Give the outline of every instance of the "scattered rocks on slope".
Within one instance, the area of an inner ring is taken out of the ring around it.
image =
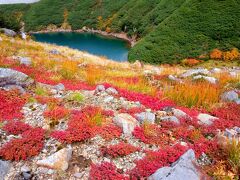
[[[113,118],[114,123],[123,129],[123,133],[126,135],[131,135],[135,127],[139,125],[139,122],[134,118],[130,115],[126,113],[121,113],[123,114],[119,114]]]
[[[212,116],[208,114],[200,113],[197,117],[198,121],[199,119],[198,123],[201,124],[209,126],[213,124],[214,120],[219,119],[216,117]]]
[[[201,174],[194,164],[194,162],[196,162],[194,150],[190,149],[183,155],[179,158],[179,160],[174,163],[173,163],[171,167],[164,167],[159,169],[152,175],[147,179],[152,180],[177,180],[175,179],[184,180],[200,180],[201,178]]]
[[[33,84],[34,82],[35,81],[25,74],[21,72],[14,70],[6,68],[0,68],[0,87],[3,87],[11,85],[22,86],[20,87],[25,88]]]
[[[68,148],[61,149],[61,150],[53,154],[45,159],[37,161],[37,165],[49,168],[49,169],[53,169],[57,170],[66,171],[68,168],[68,164],[72,156],[72,147],[68,147]]]
[[[11,166],[10,162],[6,161],[4,161],[0,160],[0,179],[2,180],[3,179],[4,180],[6,175],[7,175],[11,167]]]

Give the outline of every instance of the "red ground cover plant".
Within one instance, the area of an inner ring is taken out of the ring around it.
[[[7,132],[9,134],[17,135],[21,134],[26,131],[30,129],[31,127],[31,126],[27,124],[20,121],[8,121],[8,122],[5,126],[4,124],[3,130]]]
[[[239,105],[235,103],[228,103],[221,107],[213,110],[211,113],[213,115],[219,118],[219,120],[215,120],[213,125],[216,129],[220,129],[222,130],[226,128],[230,128],[236,126],[240,127],[240,105]]]
[[[140,150],[140,148],[133,146],[127,143],[121,142],[115,145],[111,145],[108,147],[103,147],[100,149],[103,155],[104,156],[108,155],[114,158],[121,157],[125,156]]]
[[[120,88],[115,87],[112,85],[107,83],[103,83],[106,89],[110,87],[114,87],[119,93],[119,96],[122,97],[123,97],[130,101],[138,101],[143,105],[147,107],[152,109],[153,110],[160,110],[164,108],[165,107],[171,106],[175,106],[175,104],[173,101],[165,99],[166,100],[162,100],[158,98],[159,97],[161,97],[163,93],[161,92],[157,92],[157,97],[153,97],[153,96],[148,95],[141,93],[131,91]]]
[[[16,161],[25,160],[28,158],[39,154],[43,147],[44,143],[43,144],[44,136],[44,130],[41,128],[32,128],[22,133],[22,138],[18,139],[13,139],[8,142],[9,143],[4,144],[2,148],[0,150],[0,157],[1,157],[6,160],[14,160]]]
[[[64,131],[55,131],[50,135],[53,137],[57,139],[62,142],[65,142],[70,143],[83,141],[89,139],[93,137],[97,134],[99,134],[103,135],[103,138],[112,138],[120,135],[120,131],[118,128],[114,128],[114,126],[106,126],[105,123],[105,119],[103,111],[100,108],[91,106],[88,106],[79,111],[73,111],[69,121],[68,122],[68,127],[69,128]],[[113,130],[108,128],[113,127]]]
[[[22,117],[22,115],[21,110],[24,105],[26,102],[26,98],[22,97],[20,97],[20,94],[16,91],[8,91],[0,90],[0,120],[6,120],[21,119]]]
[[[155,124],[150,124],[146,123],[141,126],[142,127],[138,126],[134,129],[133,134],[135,137],[139,139],[143,142],[147,144],[155,144],[163,146],[169,144],[171,141],[171,136],[168,129],[162,128],[158,126]]]
[[[95,86],[93,86],[89,85],[85,82],[78,81],[66,80],[62,80],[61,83],[64,84],[65,88],[68,90],[93,90],[97,87]]]
[[[129,178],[123,175],[118,172],[116,166],[114,164],[106,162],[101,163],[103,164],[92,164],[91,167],[89,179],[92,180],[124,180],[128,180]]]
[[[98,134],[103,138],[106,140],[111,140],[117,138],[119,138],[120,137],[122,133],[122,129],[119,127],[113,124],[110,124],[106,125],[100,128]]]
[[[136,167],[132,170],[129,172],[131,179],[141,179],[146,178],[153,174],[154,172],[160,168],[165,166],[169,166],[174,162],[179,159],[180,156],[184,154],[187,150],[188,148],[184,146],[178,144],[176,145],[171,147],[167,147],[158,151],[148,151],[146,152],[146,156],[142,159],[135,162],[136,163]]]
[[[57,121],[64,118],[68,117],[70,113],[70,111],[64,107],[60,106],[58,106],[54,107],[52,110],[48,110],[44,112],[44,116],[49,119],[53,121]]]

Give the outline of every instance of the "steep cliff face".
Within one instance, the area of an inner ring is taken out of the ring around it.
[[[129,54],[129,60],[133,61],[137,59],[151,63],[173,63],[187,57],[196,57],[207,53],[213,49],[218,48],[226,50],[235,47],[240,48],[240,26],[238,22],[240,18],[240,4],[235,0],[136,0],[123,0],[119,1],[103,0],[69,0],[65,1],[53,0],[44,0],[30,5],[8,5],[0,6],[0,12],[6,16],[13,14],[25,21],[26,29],[35,31],[46,28],[50,25],[54,25],[60,27],[67,22],[73,30],[79,29],[86,27],[97,29],[110,32],[125,32],[130,36],[137,37],[139,41],[135,47],[133,47]]]

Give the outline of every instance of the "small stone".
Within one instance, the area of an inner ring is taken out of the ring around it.
[[[59,151],[53,154],[45,159],[37,161],[37,165],[45,167],[52,169],[60,170],[65,171],[68,169],[68,163],[72,156],[72,148],[70,145],[70,147],[62,149]]]
[[[32,170],[27,166],[25,165],[21,167],[21,172],[30,172]]]
[[[80,173],[76,173],[75,172],[74,177],[78,178],[82,178],[82,177],[84,174],[84,172]]]
[[[105,91],[105,89],[104,85],[97,85],[95,91],[96,93]]]
[[[29,66],[32,64],[31,58],[27,57],[18,57],[18,59],[20,63],[20,64],[24,65]]]
[[[131,135],[135,127],[139,125],[138,121],[130,115],[126,113],[121,113],[123,114],[119,114],[113,118],[113,121],[115,124],[123,129],[123,133],[126,135]]]
[[[135,115],[136,119],[141,123],[144,123],[142,122],[146,121],[153,124],[155,123],[155,118],[156,120],[155,114],[154,114],[150,112],[144,112],[136,114]]]
[[[24,180],[27,180],[31,179],[32,175],[30,173],[24,172],[22,174],[24,178]]]
[[[173,109],[173,115],[178,118],[182,118],[187,117],[189,116],[183,111],[179,109]]]
[[[114,99],[114,97],[112,96],[107,96],[104,100],[103,99],[104,103],[109,103],[113,101]]]
[[[198,123],[201,124],[209,126],[212,125],[214,120],[219,119],[215,117],[208,114],[200,113],[197,117],[198,121],[199,119]]]
[[[233,90],[231,91],[225,92],[221,97],[222,100],[225,101],[231,101],[229,102],[234,101],[238,100],[238,94],[234,91]]]
[[[177,117],[173,116],[168,116],[160,118],[162,120],[160,121],[171,122],[176,124],[180,124],[180,122]]]
[[[61,83],[60,83],[54,86],[54,88],[55,90],[60,91],[64,91],[65,90],[65,86]]]
[[[118,91],[114,88],[110,87],[105,91],[109,94],[114,95],[118,94]]]
[[[60,53],[57,49],[53,49],[48,52],[55,55],[59,55]]]

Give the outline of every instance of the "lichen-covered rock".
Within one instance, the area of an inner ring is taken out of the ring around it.
[[[182,74],[182,75],[180,76],[184,78],[189,77],[193,75],[202,74],[207,75],[211,73],[206,69],[202,68],[197,68],[199,69],[191,69]]]
[[[119,114],[113,118],[113,120],[115,124],[123,129],[123,133],[126,135],[131,135],[135,127],[139,125],[139,122],[134,118],[130,115],[126,113],[121,113],[123,114]]]
[[[174,163],[173,163],[171,167],[164,167],[159,169],[152,175],[147,179],[150,180],[200,180],[202,176],[198,169],[196,167],[194,163],[196,160],[194,151],[191,149],[189,150],[179,158],[179,160]]]
[[[97,85],[95,91],[97,93],[105,91],[105,89],[104,85]]]
[[[59,151],[53,154],[45,159],[37,161],[37,165],[39,166],[48,167],[46,168],[58,170],[65,171],[68,169],[68,165],[70,160],[72,156],[72,148],[70,145],[70,147],[62,149]]]
[[[109,94],[114,95],[118,94],[118,91],[114,88],[111,87],[109,88],[105,91]]]

